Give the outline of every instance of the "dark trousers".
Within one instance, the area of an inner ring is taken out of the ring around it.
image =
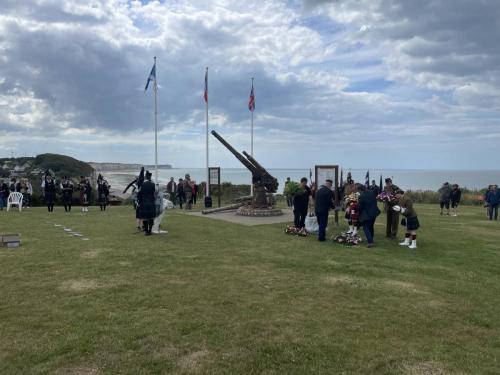
[[[316,215],[319,229],[318,230],[318,240],[323,241],[326,239],[326,229],[328,222],[328,212],[324,212],[320,213],[321,212],[316,212]]]
[[[178,195],[179,205],[182,210],[183,207],[183,203],[184,203],[186,198],[184,193]]]
[[[371,219],[369,220],[365,220],[363,223],[363,228],[367,241],[368,244],[370,244],[374,242],[374,229],[375,219]]]
[[[307,208],[304,210],[302,210],[298,209],[294,210],[294,224],[296,228],[304,228],[305,224],[305,220],[307,213]]]
[[[498,211],[499,205],[497,204],[498,205],[493,205],[489,207],[489,219],[492,220],[497,220],[498,218]]]
[[[151,234],[152,228],[154,223],[154,219],[146,219],[142,222],[144,222],[144,225],[146,234]]]
[[[288,207],[292,207],[293,205],[293,197],[288,197],[286,198],[287,200],[287,205]]]
[[[392,210],[392,207],[388,207],[387,214],[387,219],[386,236],[389,237],[396,237],[397,235],[399,223],[399,213]]]

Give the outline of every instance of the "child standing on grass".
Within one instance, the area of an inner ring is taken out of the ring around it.
[[[416,232],[419,227],[419,221],[415,210],[413,207],[413,203],[409,197],[405,196],[405,192],[401,190],[397,190],[395,194],[398,204],[393,207],[393,211],[400,212],[405,217],[406,221],[406,229],[405,240],[399,244],[402,246],[408,246],[409,249],[416,249],[417,247],[416,241],[417,237],[417,233]]]

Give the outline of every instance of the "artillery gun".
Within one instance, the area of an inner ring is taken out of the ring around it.
[[[267,170],[250,155],[243,150],[243,155],[237,151],[223,138],[213,129],[210,133],[216,138],[252,173],[252,180],[254,195],[245,199],[238,210],[238,214],[246,216],[270,216],[281,215],[282,211],[274,208],[275,202],[273,194],[277,192],[279,183],[277,179],[270,174]],[[226,208],[222,208],[211,210],[206,210],[202,213],[208,213],[221,211]],[[236,205],[231,205],[226,209],[234,209]]]

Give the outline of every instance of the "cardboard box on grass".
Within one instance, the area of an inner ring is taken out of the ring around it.
[[[12,248],[19,247],[20,245],[20,235],[18,234],[3,234],[1,235],[0,236],[0,246],[5,247]]]

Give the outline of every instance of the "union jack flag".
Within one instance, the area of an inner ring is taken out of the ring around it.
[[[255,109],[255,98],[254,94],[253,79],[252,80],[252,86],[250,94],[249,102],[248,104],[248,108],[250,111],[254,111]]]

